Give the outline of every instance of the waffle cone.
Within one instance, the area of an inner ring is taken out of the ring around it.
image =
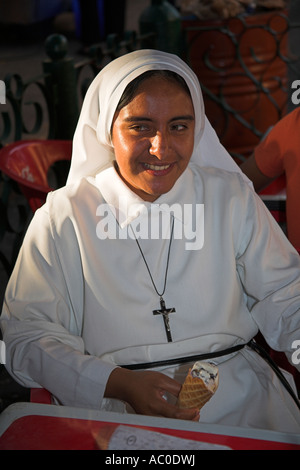
[[[181,408],[196,408],[201,409],[210,399],[213,395],[213,392],[209,390],[201,378],[197,377],[192,377],[190,369],[188,374],[182,386],[178,399],[177,405]]]

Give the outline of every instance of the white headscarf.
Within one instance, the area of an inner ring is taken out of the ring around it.
[[[112,164],[114,158],[114,151],[111,139],[111,127],[115,111],[122,95],[127,85],[138,76],[149,70],[167,70],[175,72],[185,80],[190,90],[195,112],[195,139],[194,150],[190,161],[201,166],[212,166],[235,172],[241,172],[238,166],[220,143],[216,134],[205,115],[202,93],[197,77],[187,64],[175,55],[155,50],[147,50],[143,49],[122,56],[109,63],[95,78],[91,84],[86,94],[73,140],[73,152],[67,184],[73,183],[86,176],[94,176]]]

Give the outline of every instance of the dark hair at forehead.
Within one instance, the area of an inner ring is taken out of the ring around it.
[[[133,100],[137,93],[138,89],[143,82],[153,77],[159,77],[163,78],[167,80],[171,80],[176,83],[180,85],[183,90],[191,97],[190,91],[185,81],[181,76],[176,73],[172,71],[166,70],[151,70],[142,74],[129,83],[125,89],[121,97],[117,107],[115,111],[119,111],[126,106]]]

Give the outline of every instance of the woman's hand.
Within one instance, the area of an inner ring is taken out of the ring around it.
[[[199,420],[199,410],[194,408],[192,409],[181,409],[174,405],[169,404],[164,398],[164,394],[167,392],[178,398],[181,386],[178,382],[159,372],[153,371],[131,371],[127,369],[119,368],[115,368],[112,372],[108,380],[104,396],[108,398],[115,398],[127,402],[134,409],[136,413],[145,415],[160,416],[171,418],[193,420]]]

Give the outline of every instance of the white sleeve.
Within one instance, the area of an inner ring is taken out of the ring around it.
[[[251,314],[270,347],[276,350],[285,352],[289,360],[295,367],[300,368],[298,364],[293,363],[292,358],[294,351],[293,345],[300,341],[300,256],[284,235],[278,224],[260,199],[253,191],[249,190],[247,206],[244,210],[245,215],[243,226],[240,231],[239,252],[236,259],[238,273],[248,298],[248,303]]]
[[[65,249],[70,251],[65,254],[70,262],[68,274],[62,265],[52,236],[48,213],[44,207],[37,211],[28,229],[13,272],[7,287],[2,314],[0,318],[4,342],[6,346],[6,367],[10,374],[22,385],[28,387],[43,387],[52,393],[63,405],[94,408],[100,407],[108,377],[115,366],[104,362],[96,357],[86,354],[85,347],[81,334],[83,311],[83,280],[78,247],[73,236]],[[72,276],[72,283],[68,277]]]

